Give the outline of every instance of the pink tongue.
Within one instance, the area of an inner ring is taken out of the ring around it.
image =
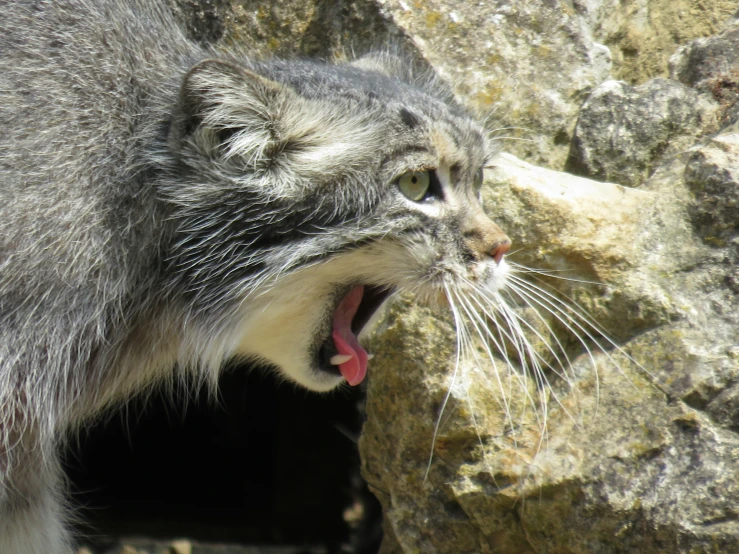
[[[338,354],[351,355],[351,359],[339,365],[339,371],[350,385],[355,386],[362,382],[366,374],[368,353],[360,346],[357,338],[351,330],[351,323],[357,311],[363,296],[364,287],[360,285],[351,290],[347,296],[341,301],[334,314],[332,335]]]

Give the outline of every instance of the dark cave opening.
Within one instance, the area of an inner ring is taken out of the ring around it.
[[[120,537],[185,538],[204,543],[293,546],[297,554],[310,545],[310,552],[373,554],[379,549],[381,510],[361,479],[356,441],[361,429],[363,389],[346,387],[329,394],[315,394],[278,381],[270,372],[234,367],[222,374],[217,403],[202,390],[185,402],[163,392],[136,399],[111,416],[85,430],[67,447],[66,468],[80,521],[76,534],[94,552],[106,552]]]

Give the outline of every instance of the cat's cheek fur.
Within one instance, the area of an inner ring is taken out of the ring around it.
[[[256,313],[250,310],[251,317],[244,319],[236,330],[236,355],[264,360],[277,367],[280,373],[289,380],[311,390],[322,392],[334,389],[344,381],[343,377],[325,372],[316,367],[315,346],[317,337],[329,336],[330,328],[327,324],[335,303],[335,289],[316,279],[303,279],[291,286],[278,286],[260,299],[263,309]]]
[[[392,290],[411,290],[417,293],[421,302],[442,293],[443,289],[432,279],[428,279],[429,273],[447,273],[442,269],[432,270],[437,264],[438,253],[432,245],[422,241],[413,245],[402,244],[394,240],[383,240],[339,254],[323,262],[302,269],[280,279],[275,286],[241,304],[249,307],[232,330],[235,356],[266,361],[277,367],[280,373],[290,381],[312,390],[322,392],[331,390],[345,382],[344,378],[318,367],[318,348],[331,336],[333,315],[340,301],[352,287],[359,285],[371,285]],[[377,309],[359,336],[364,335],[382,311]]]

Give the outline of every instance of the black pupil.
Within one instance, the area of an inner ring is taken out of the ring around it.
[[[418,178],[414,175],[413,177],[412,175],[412,183],[415,184],[418,182]]]

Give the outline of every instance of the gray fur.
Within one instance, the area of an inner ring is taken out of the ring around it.
[[[439,295],[450,282],[469,276],[472,263],[490,278],[489,254],[505,237],[481,212],[472,183],[488,152],[481,130],[454,104],[449,91],[432,79],[416,76],[395,57],[378,55],[337,67],[304,61],[259,62],[208,50],[187,40],[166,9],[148,0],[12,0],[0,2],[0,434],[0,553],[70,553],[64,526],[56,448],[71,430],[152,383],[188,374],[214,384],[223,361],[237,356],[270,362],[289,379],[317,390],[328,390],[343,382],[310,365],[316,341],[327,334],[338,294],[359,283],[415,290],[427,299]],[[393,179],[406,171],[445,166],[444,200],[416,205],[399,193]]]

